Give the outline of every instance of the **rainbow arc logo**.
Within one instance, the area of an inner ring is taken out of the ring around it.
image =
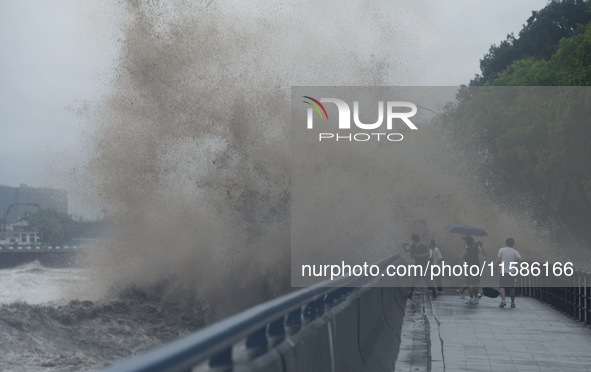
[[[392,132],[395,119],[401,120],[410,130],[417,130],[417,127],[410,120],[417,112],[417,107],[413,102],[399,101],[378,101],[378,116],[376,122],[363,122],[360,120],[359,101],[353,101],[353,111],[347,102],[338,98],[330,98],[324,97],[319,100],[309,96],[300,96],[304,99],[303,103],[307,105],[307,129],[314,129],[314,112],[315,110],[319,118],[328,121],[329,117],[328,113],[323,103],[331,103],[335,105],[338,112],[337,117],[333,120],[338,120],[338,132],[332,132],[328,133],[324,132],[318,133],[319,141],[328,140],[343,141],[348,139],[349,141],[364,142],[372,140],[380,141],[382,139],[391,142],[397,142],[403,140],[403,134]],[[362,132],[351,131],[352,126],[352,122]],[[385,128],[377,132],[369,132],[367,131],[379,130],[386,120]],[[321,130],[328,130],[325,125],[320,125]]]
[[[313,108],[321,119],[323,118],[328,121],[328,114],[325,108],[321,102],[309,96],[302,96],[302,98],[305,98],[311,101],[301,101],[304,103],[308,105]]]

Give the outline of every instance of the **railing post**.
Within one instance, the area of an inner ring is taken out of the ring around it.
[[[541,294],[541,289],[542,285],[541,280],[541,276],[537,276],[539,277],[534,277],[532,283],[534,287],[533,291],[533,295],[532,297],[536,298],[540,298]]]
[[[533,298],[534,296],[534,283],[535,277],[530,273],[529,277],[528,275],[528,280],[527,284],[528,286],[527,290],[528,294],[528,297]]]
[[[300,331],[302,324],[301,313],[301,309],[297,309],[288,314],[286,321],[286,333],[287,335],[291,335],[295,334]]]
[[[352,292],[355,289],[351,287],[342,287],[340,288],[335,288],[335,290],[326,295],[324,300],[325,308],[329,309],[335,306],[347,298],[348,294]]]
[[[585,310],[586,314],[585,321],[586,325],[591,323],[591,288],[589,288],[591,284],[591,272],[586,270],[585,273]]]
[[[581,319],[585,324],[588,322],[587,311],[587,274],[586,270],[582,270],[581,273],[581,287],[582,291],[581,296]]]
[[[577,301],[576,297],[577,295],[574,278],[569,278],[570,292],[571,304],[570,308],[571,314],[569,315],[575,319],[577,319],[576,313],[577,311]]]
[[[584,278],[582,269],[581,271],[580,269],[579,272],[575,274],[577,275],[576,279],[577,285],[577,309],[578,319],[579,321],[583,321],[584,317],[583,307],[584,309],[583,300],[583,295],[584,291],[583,284],[583,278]]]
[[[280,317],[282,318],[276,320],[269,324],[268,334],[269,336],[269,342],[270,346],[275,346],[282,342],[285,338],[286,329],[285,325],[285,321],[284,317]]]
[[[569,315],[574,318],[572,319],[577,319],[577,293],[576,282],[576,278],[573,272],[573,277],[569,277],[568,281],[571,289],[571,293],[570,295],[572,303],[570,307],[571,314]]]
[[[586,322],[587,315],[586,314],[586,275],[585,270],[581,270],[580,273],[580,279],[579,277],[580,285],[580,307],[579,311],[580,315],[580,319],[582,322]]]
[[[305,322],[308,323],[319,317],[323,315],[325,310],[324,305],[324,297],[315,300],[306,305],[304,309],[303,316]]]
[[[566,283],[565,290],[565,312],[568,316],[572,318],[573,317],[572,308],[572,289],[571,285],[572,285],[566,277],[564,277],[565,285]]]
[[[561,293],[560,303],[562,306],[562,311],[567,314],[569,314],[568,309],[569,304],[568,303],[568,290],[567,283],[564,277],[565,276],[561,276],[561,280],[563,285]]]
[[[254,359],[256,357],[265,353],[268,349],[267,326],[265,326],[256,331],[246,338],[246,350],[248,354],[250,359]]]

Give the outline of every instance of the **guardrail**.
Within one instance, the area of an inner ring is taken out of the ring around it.
[[[70,246],[66,245],[62,246],[57,246],[35,245],[0,245],[0,252],[9,251],[44,251],[42,252],[57,250],[71,250],[69,249],[76,250],[81,249],[84,247],[74,246]]]
[[[371,342],[376,342],[379,332],[389,324],[396,323],[384,309],[393,305],[399,292],[383,292],[381,288],[373,287],[379,278],[365,278],[343,277],[336,280],[324,282],[283,296],[253,307],[241,313],[221,321],[180,340],[171,343],[151,352],[109,368],[106,372],[134,371],[138,372],[159,371],[191,371],[200,368],[204,370],[227,371],[238,369],[256,358],[269,354],[287,338],[297,337],[303,328],[347,300],[351,300],[363,290],[367,290],[368,304],[360,304],[338,322],[341,326],[352,327],[351,321],[363,322],[366,330],[356,324],[351,334],[355,336],[350,345],[343,346],[338,352],[353,353],[355,347],[360,355],[350,362],[368,365],[366,361],[357,361],[372,352]],[[396,254],[381,261],[377,264],[383,267],[399,259],[400,255]],[[332,348],[341,341],[331,340],[325,344]],[[319,350],[319,354],[328,353],[334,355],[334,350]],[[389,345],[388,358],[392,356],[393,345]],[[330,324],[321,332],[331,333]],[[404,299],[407,292],[399,290]],[[403,307],[399,305],[399,312],[403,313]],[[392,338],[393,332],[388,337]]]
[[[555,286],[549,287],[549,278],[529,276],[518,278],[517,287],[519,293],[524,296],[532,297],[549,304],[553,307],[569,316],[586,324],[591,324],[591,271],[582,269],[574,268],[572,276],[561,275],[559,278],[552,278],[553,282],[559,280],[560,287]]]

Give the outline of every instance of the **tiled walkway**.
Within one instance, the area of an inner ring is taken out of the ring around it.
[[[442,295],[433,300],[418,291],[412,301],[407,301],[406,315],[402,331],[402,340],[398,360],[396,364],[396,371],[468,371],[472,372],[487,371],[591,371],[591,328],[569,318],[548,306],[534,299],[517,297],[516,302],[517,308],[498,308],[499,299],[483,298],[478,305],[467,305],[456,295]]]

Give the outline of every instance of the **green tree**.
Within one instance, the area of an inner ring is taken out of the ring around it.
[[[39,232],[41,242],[45,244],[56,245],[60,245],[68,242],[72,238],[76,228],[76,223],[69,215],[58,212],[53,209],[41,209],[39,212],[32,214],[27,217],[27,221],[32,228]]]
[[[569,38],[562,39],[556,52],[548,60],[542,59],[528,58],[516,60],[495,78],[488,81],[486,85],[503,86],[586,86],[591,85],[591,25],[581,29],[581,33]]]
[[[574,36],[570,38],[561,40],[560,45],[557,51],[552,57],[550,61],[550,67],[554,72],[555,76],[554,80],[556,85],[573,86],[586,86],[591,85],[591,26],[587,26],[582,33]]]
[[[510,35],[498,45],[493,45],[481,61],[481,75],[462,87],[456,97],[456,103],[448,106],[444,119],[451,137],[459,147],[465,149],[465,155],[476,159],[473,165],[482,180],[499,200],[509,205],[525,207],[534,212],[543,220],[552,223],[561,219],[585,239],[591,239],[591,145],[591,88],[573,89],[573,86],[591,86],[591,25],[590,0],[564,0],[550,2],[543,10],[534,13],[517,37]],[[544,89],[543,86],[569,86],[565,88]]]
[[[591,22],[591,7],[588,0],[554,0],[549,2],[547,6],[541,10],[532,12],[532,16],[528,19],[517,37],[512,34],[507,35],[506,39],[498,45],[492,45],[487,53],[480,62],[481,74],[476,76],[470,83],[471,85],[482,86],[497,78],[505,70],[516,61],[531,58],[536,60],[543,59],[549,59],[559,47],[560,41],[564,38],[568,38],[580,32],[582,26]]]

